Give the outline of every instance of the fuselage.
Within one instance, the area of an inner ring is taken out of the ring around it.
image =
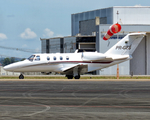
[[[74,67],[75,66],[83,66],[84,70],[79,71],[82,72],[79,74],[82,74],[86,72],[89,72],[107,67],[112,65],[119,61],[118,61],[106,60],[106,58],[105,54],[94,52],[82,52],[80,53],[64,53],[46,54],[36,54],[32,55],[27,59],[26,60],[11,64],[4,67],[5,70],[15,72],[55,72],[64,73],[65,70],[68,70]],[[122,62],[122,60],[120,61],[121,62]],[[123,61],[125,61],[124,59]],[[88,67],[85,67],[86,66]]]

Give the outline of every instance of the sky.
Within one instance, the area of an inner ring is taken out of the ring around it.
[[[150,1],[148,0],[106,0],[108,1],[100,0],[0,0],[0,56],[11,57],[28,58],[30,55],[41,51],[41,43],[40,38],[49,38],[63,36],[67,36],[71,35],[71,14],[76,13],[98,9],[116,6],[150,6]],[[27,51],[26,50],[31,52],[24,52],[22,51]],[[12,48],[18,48],[17,50],[15,49],[15,50]]]

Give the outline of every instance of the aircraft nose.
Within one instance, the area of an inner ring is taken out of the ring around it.
[[[7,71],[8,70],[11,68],[7,65],[2,68]]]
[[[25,65],[23,64],[28,62],[26,61],[22,61],[14,63],[4,66],[3,68],[4,70],[12,72],[16,72],[16,70],[20,69],[20,68]]]
[[[7,71],[12,71],[13,67],[12,65],[7,65],[2,68]]]

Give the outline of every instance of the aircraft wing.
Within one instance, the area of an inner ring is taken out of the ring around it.
[[[81,64],[75,64],[71,65],[67,65],[65,68],[65,66],[59,69],[64,73],[67,74],[72,74],[73,73],[73,69],[76,68],[78,68],[79,73],[82,74],[86,72],[87,72],[88,66],[88,65],[83,64],[85,65]]]
[[[63,67],[59,69],[63,72],[65,72],[69,70],[70,69],[72,69],[80,65],[76,64],[74,64],[72,65],[63,66]]]

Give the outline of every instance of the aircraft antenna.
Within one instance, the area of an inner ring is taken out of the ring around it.
[[[117,13],[117,24],[118,22],[119,11],[117,11],[116,15]]]
[[[110,43],[109,39],[108,38],[108,43],[107,47],[109,47]]]

